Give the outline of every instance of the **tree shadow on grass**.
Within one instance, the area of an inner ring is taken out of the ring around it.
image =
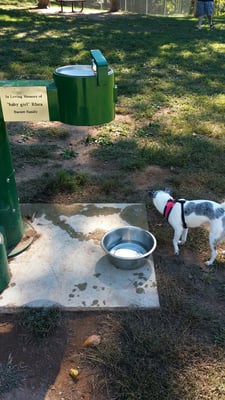
[[[209,140],[209,139],[199,135],[178,135],[171,132],[163,133],[153,133],[149,132],[149,136],[143,140],[129,139],[118,140],[107,146],[100,146],[92,151],[92,155],[99,160],[108,161],[116,165],[117,169],[125,172],[144,168],[149,165],[159,165],[163,167],[170,167],[183,168],[187,170],[198,169],[210,171],[217,173],[224,173],[224,147],[223,143]]]

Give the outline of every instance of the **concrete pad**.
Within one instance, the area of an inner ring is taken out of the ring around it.
[[[67,310],[82,310],[138,308],[146,309],[159,307],[159,303],[153,259],[150,255],[144,266],[134,270],[122,270],[115,267],[111,264],[100,245],[100,241],[105,232],[117,227],[127,225],[133,225],[148,229],[146,210],[144,204],[75,204],[71,205],[49,204],[25,204],[20,207],[24,216],[35,216],[31,224],[39,236],[27,250],[9,261],[11,276],[9,286],[0,295],[0,312],[12,312],[24,306],[37,307],[56,305],[62,306]]]

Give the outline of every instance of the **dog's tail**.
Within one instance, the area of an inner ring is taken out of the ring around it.
[[[224,202],[219,205],[224,209],[225,209],[225,202]]]

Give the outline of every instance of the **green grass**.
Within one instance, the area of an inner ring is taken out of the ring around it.
[[[73,149],[71,146],[67,148],[63,148],[61,154],[64,159],[69,159],[74,158],[78,155],[77,154]]]
[[[57,146],[54,144],[50,145],[34,144],[14,144],[10,147],[13,153],[13,157],[15,160],[15,164],[17,168],[20,168],[24,166],[24,164],[28,163],[31,165],[41,165],[43,164],[43,160],[51,159],[51,158],[55,159],[56,158],[55,151],[57,150]]]
[[[18,387],[21,384],[22,376],[21,374],[25,368],[26,367],[21,364],[19,365],[15,363],[14,362],[11,354],[9,354],[8,359],[6,362],[0,362],[0,395],[5,394],[3,393],[9,392],[13,389]]]
[[[87,174],[83,172],[81,173],[74,174],[73,171],[61,170],[56,173],[55,177],[53,177],[51,181],[47,187],[47,190],[52,193],[56,193],[63,192],[70,193],[77,192],[81,191],[83,187],[87,184],[88,178]]]
[[[41,340],[49,337],[53,335],[58,327],[61,326],[63,318],[62,312],[59,308],[55,307],[48,308],[40,308],[36,309],[30,308],[24,308],[21,313],[18,323],[21,326],[29,333],[31,334],[34,339]]]

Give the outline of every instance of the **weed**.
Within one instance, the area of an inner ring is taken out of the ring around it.
[[[21,134],[21,140],[24,142],[28,141],[31,138],[35,135],[35,132],[31,129],[29,127],[25,127],[23,130],[23,132]]]
[[[225,284],[224,284],[220,286],[218,295],[220,299],[225,299]]]
[[[47,189],[53,193],[64,192],[71,193],[80,191],[85,185],[87,182],[88,178],[87,174],[83,172],[75,174],[71,171],[62,170],[57,172],[55,178],[47,185]]]
[[[69,131],[63,128],[56,127],[52,128],[45,129],[45,130],[42,135],[46,135],[55,139],[65,139],[69,137]]]
[[[19,319],[18,324],[24,328],[36,339],[43,339],[53,335],[57,327],[59,327],[62,323],[62,312],[59,308],[55,307],[49,308],[42,308],[36,309],[28,308],[24,308],[21,314]]]
[[[70,145],[68,148],[64,148],[61,153],[62,157],[65,159],[69,159],[77,157],[78,153],[74,151],[72,147]]]
[[[225,348],[225,328],[221,328],[219,332],[215,335],[215,343],[220,346]]]
[[[95,144],[93,143],[99,144],[103,146],[109,145],[113,144],[113,142],[111,138],[109,133],[107,131],[106,133],[100,134],[97,135],[97,137],[93,137],[90,135],[87,136],[85,140],[85,144]]]
[[[115,177],[111,176],[109,177],[102,177],[99,181],[100,186],[102,191],[107,194],[111,193],[116,190],[118,190],[118,176]]]
[[[111,145],[113,144],[113,141],[111,139],[109,134],[107,133],[103,134],[105,135],[98,135],[98,136],[95,141],[95,143],[102,145],[102,146]]]
[[[125,140],[119,140],[115,142],[113,146],[109,146],[103,149],[98,148],[93,151],[93,155],[99,159],[106,161],[110,160],[116,163],[118,169],[122,169],[127,170],[132,169],[137,169],[145,165],[145,161],[142,154],[139,150],[137,143],[133,140],[123,139]]]
[[[150,137],[155,134],[159,133],[160,125],[161,124],[157,122],[153,122],[145,126],[144,126],[136,130],[138,131],[135,132],[135,136],[141,138],[146,138]]]
[[[126,179],[122,180],[120,175],[118,174],[114,174],[116,175],[102,175],[101,177],[95,178],[96,183],[98,186],[100,192],[109,195],[119,190],[120,190],[121,195],[123,193],[125,194],[132,191],[132,184]]]
[[[26,366],[18,365],[13,363],[13,359],[11,354],[10,352],[7,362],[1,362],[0,365],[0,395],[6,392],[8,392],[17,387],[20,385],[20,376],[21,372],[25,367]]]
[[[85,140],[84,143],[87,145],[95,143],[96,138],[95,138],[90,135],[88,135]]]
[[[15,160],[15,165],[16,167],[20,167],[24,165],[24,163],[27,163],[35,165],[41,164],[43,163],[43,159],[54,158],[55,158],[55,154],[54,154],[58,146],[54,145],[50,145],[34,144],[30,145],[20,144],[21,145],[16,144],[12,144],[11,146],[13,155],[13,159]]]
[[[130,124],[126,123],[122,123],[116,122],[118,123],[112,122],[111,123],[100,128],[100,133],[102,136],[107,135],[105,136],[110,136],[111,138],[115,138],[126,137],[130,134],[131,128],[130,129]]]

